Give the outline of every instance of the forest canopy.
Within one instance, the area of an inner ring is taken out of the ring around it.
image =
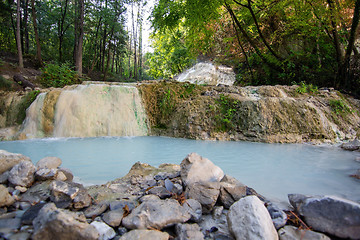
[[[154,29],[154,38],[158,40],[173,33],[181,31],[182,35],[182,44],[193,57],[203,55],[214,61],[232,66],[238,71],[238,84],[288,84],[303,82],[313,83],[322,86],[332,86],[353,91],[359,86],[359,55],[358,51],[359,43],[359,22],[360,0],[220,0],[159,0],[152,13],[152,22]],[[154,55],[160,52],[155,50]]]
[[[145,79],[170,79],[200,60],[208,60],[233,67],[237,75],[237,84],[244,85],[310,83],[319,86],[335,87],[356,94],[360,94],[360,74],[359,59],[360,37],[359,28],[360,0],[155,0],[154,6],[142,0],[0,0],[0,52],[19,53],[19,67],[22,56],[35,58],[38,68],[50,63],[62,66],[70,66],[81,75],[116,81],[137,81]],[[144,42],[143,37],[145,12],[151,10],[150,20],[152,25],[151,41],[152,51],[146,53],[143,48]]]

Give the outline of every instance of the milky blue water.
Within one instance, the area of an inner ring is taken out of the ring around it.
[[[209,159],[224,170],[226,174],[233,176],[243,183],[251,187],[268,198],[282,201],[286,201],[288,193],[316,194],[321,195],[325,194],[336,195],[360,202],[360,180],[348,177],[360,167],[360,163],[354,161],[360,153],[348,152],[333,146],[316,146],[300,144],[273,144],[241,142],[204,141],[161,137],[105,137],[103,138],[81,138],[43,139],[19,141],[0,142],[0,148],[11,152],[20,153],[30,157],[34,163],[46,156],[56,156],[61,158],[63,162],[62,166],[71,169],[75,176],[79,177],[81,182],[89,184],[100,184],[124,176],[135,162],[139,161],[155,166],[165,163],[173,163],[180,164],[187,154],[195,152]]]

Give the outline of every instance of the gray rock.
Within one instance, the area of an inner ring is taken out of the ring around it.
[[[35,172],[35,178],[41,181],[52,180],[57,178],[58,173],[57,169],[55,169],[41,168]]]
[[[51,192],[51,201],[56,202],[71,202],[76,196],[79,193],[80,189],[76,184],[72,184],[70,185],[69,183],[61,181],[53,181],[50,186]]]
[[[146,190],[146,194],[155,195],[162,199],[168,198],[172,196],[171,192],[170,192],[165,188],[161,186],[156,186],[152,188],[147,191]]]
[[[114,238],[116,234],[113,228],[110,227],[106,224],[102,222],[95,221],[90,224],[90,225],[94,226],[99,233],[99,235],[100,235],[98,239],[101,240],[108,240]]]
[[[224,176],[223,172],[218,166],[214,165],[211,161],[206,158],[202,157],[196,153],[191,153],[183,160],[180,166],[181,168],[181,178],[185,186],[193,183],[200,182],[219,182]]]
[[[220,186],[220,190],[219,201],[225,208],[229,209],[232,204],[237,201],[241,198],[246,196],[247,194],[247,186],[243,184],[234,178],[227,175],[226,174],[222,180],[221,179]]]
[[[4,185],[0,185],[0,207],[8,206],[12,205],[15,201],[15,200],[10,194],[8,191],[8,190]]]
[[[176,234],[177,234],[177,238],[175,239],[182,240],[189,240],[187,239],[196,240],[203,240],[204,238],[204,236],[200,229],[199,225],[195,223],[196,224],[177,224],[175,228]]]
[[[79,191],[77,195],[75,197],[72,202],[72,207],[75,209],[81,209],[90,206],[92,201],[91,197],[88,193],[86,189],[82,187]]]
[[[204,214],[209,213],[213,210],[212,209],[216,203],[220,192],[220,183],[218,182],[194,182],[196,183],[189,184],[186,189],[185,194],[188,199],[192,198],[196,200],[202,205],[202,210]]]
[[[154,195],[146,195],[142,197],[139,199],[140,204],[141,203],[149,201],[159,201],[160,199],[158,196]]]
[[[61,159],[57,157],[46,157],[41,159],[36,163],[37,170],[38,169],[46,168],[51,169],[55,169],[59,167],[62,163]]]
[[[4,150],[0,150],[0,174],[1,174],[9,170],[11,170],[12,167],[16,165],[22,161],[26,161],[31,162],[30,158],[25,156],[21,154],[11,153]]]
[[[57,171],[57,174],[55,180],[60,181],[66,181],[67,179],[66,175],[61,171]]]
[[[287,217],[286,213],[279,208],[279,207],[274,204],[269,202],[266,207],[271,217],[275,227],[277,230],[284,226],[286,226],[285,225],[287,221]]]
[[[180,172],[160,172],[154,176],[154,179],[158,181],[160,180],[171,179],[175,178],[180,176]]]
[[[264,204],[258,197],[254,196],[247,196],[234,203],[230,208],[227,217],[228,222],[230,231],[232,232],[236,239],[245,239],[249,240],[254,239],[265,239],[263,240],[272,239],[278,239],[278,235],[270,216]]]
[[[30,239],[31,235],[31,233],[27,231],[22,231],[18,232],[6,237],[6,239],[11,240],[26,240]]]
[[[66,168],[60,168],[59,167],[58,172],[62,172],[66,177],[66,181],[72,181],[73,179],[73,175],[71,171],[72,170],[70,170]]]
[[[130,212],[132,210],[139,204],[135,201],[129,200],[117,200],[119,201],[114,201],[110,202],[109,207],[110,205],[110,210],[124,209],[126,206]]]
[[[21,219],[21,223],[27,225],[31,225],[33,221],[37,216],[42,207],[46,206],[45,205],[45,203],[39,203],[37,204],[32,206],[26,210]]]
[[[26,193],[25,193],[21,196],[21,200],[24,201],[34,204],[38,203],[42,201],[46,201],[49,197],[50,199],[50,183],[51,185],[52,181],[45,181],[43,182],[39,182],[35,183],[32,187],[28,189]]]
[[[288,197],[291,204],[297,211],[300,215],[304,217],[306,223],[315,230],[331,234],[341,238],[359,239],[360,233],[360,204],[349,200],[333,196],[323,196],[315,197],[298,194],[289,194]]]
[[[0,184],[4,184],[7,183],[9,174],[9,171],[5,171],[4,173],[0,174]]]
[[[223,210],[220,216],[219,213],[213,214],[202,215],[200,220],[198,223],[206,239],[220,239],[218,240],[227,239],[233,239],[232,234],[230,233],[227,221],[227,216],[228,210]]]
[[[32,239],[36,240],[49,239],[59,240],[62,239],[72,240],[83,239],[94,240],[99,238],[99,234],[95,227],[87,223],[84,215],[82,214],[56,208],[55,204],[49,203],[42,207],[37,217],[33,220],[34,232]]]
[[[105,212],[108,207],[108,204],[104,203],[99,203],[101,204],[96,204],[89,207],[84,211],[85,216],[88,218],[92,218],[100,215]]]
[[[279,239],[282,240],[329,240],[331,239],[327,236],[321,233],[315,232],[310,230],[300,229],[293,226],[288,225],[278,230]]]
[[[359,150],[360,148],[360,141],[356,139],[355,140],[345,143],[342,144],[341,147],[342,148],[345,150],[352,151]]]
[[[164,184],[167,191],[172,192],[173,188],[174,188],[174,184],[168,179],[165,179]]]
[[[191,216],[188,212],[185,212],[183,207],[174,199],[165,199],[167,200],[148,201],[144,202],[136,208],[126,217],[122,221],[122,225],[129,229],[145,229],[150,228],[161,229],[165,227],[171,226],[178,223],[183,223],[189,220]]]
[[[133,230],[131,231],[126,233],[119,239],[122,240],[140,240],[149,239],[164,240],[168,240],[169,238],[169,234],[165,232],[162,232],[154,230]]]
[[[5,219],[0,219],[0,229],[7,229],[16,230],[20,228],[21,226],[21,219],[19,218],[3,218]]]
[[[182,185],[181,185],[177,183],[176,182],[173,186],[172,192],[178,195],[181,195],[183,193],[183,189]]]
[[[32,162],[26,161],[22,161],[16,165],[10,170],[9,174],[8,181],[14,185],[18,185],[20,186],[27,187],[31,186],[34,181],[34,174],[36,169]]]
[[[113,227],[117,227],[120,226],[122,220],[125,212],[124,209],[120,208],[112,211],[109,211],[104,214],[103,214],[102,218],[104,222]]]
[[[190,220],[196,222],[198,222],[200,219],[202,215],[202,207],[200,203],[197,200],[193,199],[187,199],[183,204],[184,211],[187,211],[191,216]]]

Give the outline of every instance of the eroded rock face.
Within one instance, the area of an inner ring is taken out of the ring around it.
[[[224,172],[219,167],[214,164],[208,159],[202,157],[196,153],[191,153],[182,161],[180,166],[181,168],[181,177],[184,185],[186,186],[193,183],[200,182],[220,182],[224,176]]]
[[[27,187],[31,186],[35,179],[34,176],[36,169],[32,162],[30,161],[21,161],[20,163],[16,165],[10,170],[8,178],[8,181],[12,183],[13,185],[18,186]]]
[[[21,154],[13,153],[8,152],[4,150],[0,150],[0,174],[1,174],[8,170],[11,170],[12,167],[16,165],[22,161],[26,161],[31,162],[30,158],[25,156]]]
[[[80,214],[56,208],[55,204],[50,203],[41,208],[37,217],[33,220],[34,232],[32,239],[36,240],[51,239],[57,240],[64,239],[75,240],[82,239],[95,240],[99,238],[99,234],[95,227],[87,223],[85,216]]]
[[[278,235],[270,216],[264,204],[258,197],[254,196],[248,196],[241,199],[232,205],[229,210],[227,218],[229,226],[230,231],[232,232],[236,239],[245,239],[252,240],[262,239],[266,240],[269,239],[274,240],[278,239]]]
[[[171,226],[178,223],[183,223],[189,220],[191,216],[188,212],[184,211],[183,207],[175,200],[171,199],[164,200],[160,200],[148,201],[144,202],[132,211],[127,217],[123,218],[122,223],[126,228],[133,229],[146,229],[150,228],[161,229],[165,227]]]
[[[360,204],[352,201],[332,196],[324,196],[314,197],[297,194],[290,194],[288,195],[290,203],[291,203],[300,215],[304,217],[306,223],[315,230],[331,234],[341,238],[345,238],[358,239],[360,235]]]

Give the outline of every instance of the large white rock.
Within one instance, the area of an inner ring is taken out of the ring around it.
[[[257,239],[268,240],[273,240],[278,239],[278,235],[270,216],[264,204],[258,197],[254,196],[247,196],[234,203],[230,208],[227,217],[229,228],[232,233],[236,239],[259,240]]]
[[[20,186],[27,187],[31,186],[35,179],[34,174],[36,170],[36,169],[32,162],[30,161],[22,161],[16,165],[11,169],[9,173],[8,180],[11,183],[16,186]]]
[[[0,150],[0,174],[1,174],[6,171],[11,169],[14,166],[22,161],[27,161],[31,162],[30,158],[25,156],[21,154],[11,153],[4,150]]]
[[[212,163],[209,159],[202,157],[196,153],[190,153],[182,162],[180,166],[181,168],[181,177],[184,184],[186,186],[193,183],[200,182],[220,182],[224,176],[224,173],[221,168]]]
[[[235,74],[232,68],[221,65],[215,65],[209,62],[200,62],[191,68],[187,70],[175,77],[175,80],[182,82],[188,82],[196,84],[219,85],[219,84],[228,85],[233,85],[235,81]]]
[[[90,224],[90,225],[94,226],[97,230],[98,231],[100,236],[99,235],[99,240],[108,240],[113,238],[117,235],[116,234],[113,228],[112,228],[106,224],[102,222],[95,221]]]
[[[54,203],[49,203],[40,209],[37,217],[33,220],[34,232],[32,239],[37,240],[50,239],[59,240],[63,239],[72,240],[84,239],[91,240],[95,240],[99,239],[99,233],[95,227],[87,223],[85,216],[81,213],[70,212],[70,211],[59,209],[56,207]]]
[[[332,196],[307,196],[299,194],[289,194],[288,197],[290,202],[298,212],[298,213],[304,217],[306,223],[315,230],[331,234],[341,238],[360,239],[360,204],[355,202],[338,197]]]
[[[141,204],[136,208],[132,210],[132,211],[129,215],[122,219],[122,225],[129,229],[146,229],[151,228],[160,229],[177,224],[178,223],[183,223],[189,220],[191,216],[176,200],[172,199],[167,199],[165,200],[160,200],[146,201]]]

